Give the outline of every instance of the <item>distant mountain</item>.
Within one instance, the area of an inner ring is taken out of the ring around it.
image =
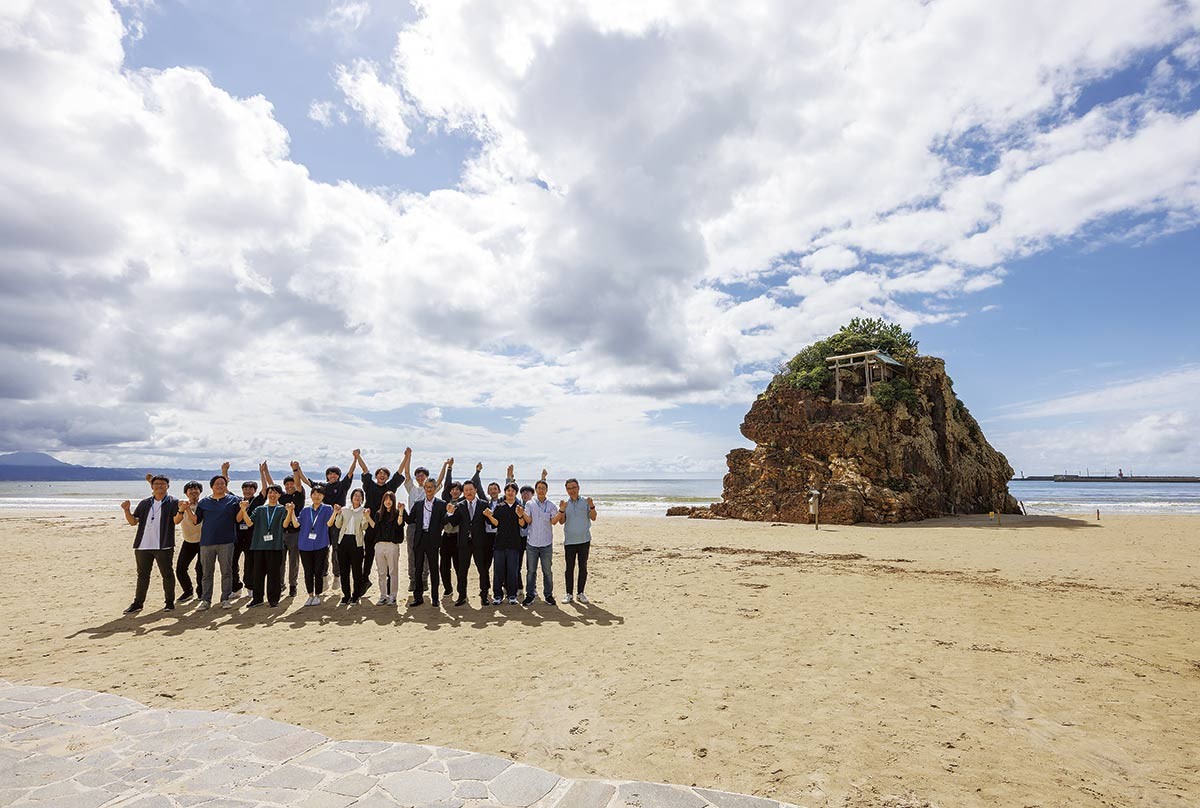
[[[92,467],[64,463],[47,454],[38,452],[15,452],[0,456],[0,481],[112,481],[142,479],[147,472],[164,474],[175,480],[197,479],[206,483],[219,469],[185,469],[156,467],[126,468]],[[258,480],[258,470],[250,471],[231,471],[230,476],[235,485],[241,480]],[[287,470],[279,474],[281,480],[283,474],[291,472]]]
[[[74,467],[72,465],[58,460],[52,456],[44,453],[38,452],[19,451],[11,453],[0,455],[0,466],[16,466],[53,468],[51,467],[66,468]]]

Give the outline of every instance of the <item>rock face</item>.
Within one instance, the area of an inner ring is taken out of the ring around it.
[[[977,423],[956,396],[941,359],[920,356],[908,364],[905,374],[915,393],[914,400],[893,402],[887,410],[871,399],[858,403],[836,402],[822,395],[775,382],[754,403],[740,428],[744,436],[758,444],[754,450],[734,449],[728,454],[722,501],[711,506],[711,516],[757,521],[812,522],[808,501],[809,489],[821,490],[820,521],[841,524],[861,522],[890,523],[923,519],[942,515],[990,512],[1019,513],[1018,504],[1006,489],[1013,470],[1004,456],[989,445]]]

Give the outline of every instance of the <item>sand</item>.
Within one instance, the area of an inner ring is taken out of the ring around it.
[[[0,518],[0,677],[19,683],[72,686],[112,692],[155,706],[244,711],[310,727],[336,737],[430,743],[507,756],[567,775],[668,781],[763,795],[811,806],[1200,805],[1200,517],[1008,518],[1001,528],[975,517],[884,527],[812,527],[669,519],[602,518],[595,527],[589,607],[479,608],[341,608],[162,612],[156,576],[145,613],[122,617],[133,591],[132,533],[119,514],[41,515]],[[562,548],[556,548],[556,577],[561,588]]]

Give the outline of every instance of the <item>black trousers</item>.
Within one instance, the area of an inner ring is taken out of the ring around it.
[[[590,547],[590,542],[576,544],[564,544],[566,578],[565,584],[567,594],[583,593],[587,582],[587,563]],[[575,568],[578,560],[578,588],[575,587]]]
[[[418,530],[415,544],[411,547],[415,553],[415,562],[416,568],[414,590],[414,596],[419,598],[423,595],[424,577],[427,568],[430,573],[431,585],[431,598],[436,601],[438,597],[437,578],[440,550],[440,536],[426,534],[422,530]]]
[[[250,585],[253,603],[263,603],[264,595],[271,606],[277,605],[281,597],[284,550],[251,550],[248,557]]]
[[[495,539],[495,534],[485,534],[483,538],[473,540],[467,550],[473,558],[479,579],[481,597],[487,598],[490,602],[491,594],[491,573],[493,562]],[[466,577],[465,560],[462,574],[460,587],[465,587]]]
[[[368,526],[365,531],[364,538],[365,547],[361,564],[362,569],[363,591],[371,584],[370,577],[372,568],[374,564],[377,528],[374,526]]]
[[[443,534],[439,552],[440,562],[439,568],[443,591],[443,594],[448,595],[452,590],[452,577],[455,569],[458,554],[457,543],[457,534]],[[459,594],[463,591],[460,587]]]
[[[249,563],[250,546],[252,535],[251,531],[239,531],[235,543],[235,548],[232,565],[233,569],[233,578],[232,591],[236,593],[247,584],[250,572]],[[241,574],[245,572],[245,579]]]
[[[306,591],[311,594],[323,595],[328,556],[328,547],[317,550],[304,550],[300,551],[301,562],[303,567]]]
[[[174,606],[175,596],[175,580],[172,567],[174,552],[173,548],[163,550],[134,550],[137,574],[136,589],[134,604],[139,607],[143,606],[147,594],[152,569],[156,564],[163,581],[165,604]]]
[[[202,577],[202,566],[200,560],[200,542],[182,542],[175,568],[175,574],[182,592],[180,597],[189,597],[198,591]],[[193,560],[195,561],[196,583],[194,587],[190,577],[189,568]]]
[[[355,535],[347,534],[341,537],[337,546],[338,570],[343,596],[352,599],[359,599],[363,592],[363,557],[364,549],[358,546]]]

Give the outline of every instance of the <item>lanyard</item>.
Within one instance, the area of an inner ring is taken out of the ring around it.
[[[315,532],[318,522],[319,510],[310,505],[309,509],[312,514],[311,520],[310,531]],[[325,507],[322,504],[321,508]]]
[[[279,506],[266,506],[266,510],[268,511],[268,516],[266,524],[266,533],[270,533],[274,515]]]

